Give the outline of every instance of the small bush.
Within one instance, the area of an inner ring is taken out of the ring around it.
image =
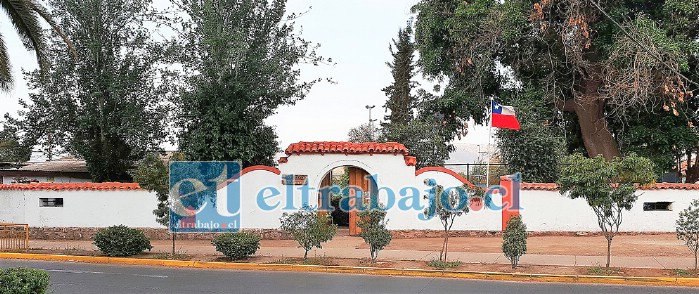
[[[436,260],[432,260],[427,264],[430,266],[435,268],[444,269],[449,268],[453,268],[461,266],[462,262],[457,260],[455,261],[448,261]]]
[[[516,268],[522,255],[526,254],[527,248],[527,235],[526,226],[522,221],[521,216],[513,216],[508,220],[505,231],[503,235],[503,240],[502,249],[504,254],[511,263],[513,269]]]
[[[624,274],[621,270],[613,268],[603,267],[599,266],[598,264],[587,269],[587,271],[589,275],[603,276],[618,276]]]
[[[113,226],[99,230],[95,235],[93,244],[105,255],[110,256],[130,256],[139,254],[145,250],[150,250],[152,247],[149,240],[141,230],[129,228],[123,225],[116,226]]]
[[[217,251],[234,260],[239,260],[247,257],[255,253],[260,247],[260,237],[253,233],[242,232],[238,233],[226,233],[219,235],[210,242],[215,246]]]
[[[689,207],[680,212],[679,218],[676,222],[676,233],[678,239],[684,241],[686,245],[694,255],[694,270],[698,270],[699,250],[699,199],[696,199],[691,202]]]
[[[392,240],[392,236],[390,232],[386,227],[386,222],[385,217],[387,213],[384,209],[378,208],[380,209],[369,209],[361,211],[358,214],[359,220],[358,225],[361,229],[360,235],[363,239],[370,247],[370,256],[373,264],[376,261],[379,251],[383,250]]]
[[[699,273],[699,272],[690,270],[682,269],[673,269],[674,275],[685,278],[694,277],[698,275]]]
[[[337,229],[337,225],[331,224],[331,220],[330,216],[326,214],[322,215],[307,205],[303,205],[302,210],[292,213],[284,213],[280,219],[282,230],[290,234],[299,243],[300,247],[304,249],[304,259],[307,259],[308,253],[312,248],[322,248],[321,243],[326,242],[332,239],[336,233]]]
[[[49,276],[47,272],[42,270],[26,268],[10,268],[5,270],[0,269],[0,293],[7,294],[41,294],[46,293],[49,285]]]

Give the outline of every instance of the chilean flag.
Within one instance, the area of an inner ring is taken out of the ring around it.
[[[508,129],[516,130],[520,130],[520,124],[516,118],[514,109],[510,106],[503,106],[492,99],[491,126],[494,127]]]

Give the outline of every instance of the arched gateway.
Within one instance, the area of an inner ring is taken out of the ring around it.
[[[305,203],[316,207],[323,204],[318,189],[331,184],[331,172],[339,167],[348,167],[350,185],[361,187],[364,195],[375,192],[381,203],[388,206],[388,228],[394,230],[414,230],[439,229],[440,223],[437,219],[424,220],[423,210],[429,202],[424,197],[429,187],[424,184],[425,179],[435,179],[438,184],[446,188],[472,184],[462,177],[450,170],[440,167],[431,167],[415,170],[416,158],[412,156],[403,144],[392,142],[383,143],[321,142],[301,142],[292,144],[285,150],[286,156],[279,158],[279,167],[257,166],[249,167],[243,170],[240,177],[241,201],[241,216],[240,227],[244,229],[273,229],[279,227],[279,218],[283,213],[297,210]],[[459,228],[455,225],[454,229],[468,229],[474,225],[487,229],[501,230],[501,211],[490,211],[485,209],[480,212],[471,213],[467,215],[469,225]],[[350,234],[357,234],[356,213],[350,212]]]

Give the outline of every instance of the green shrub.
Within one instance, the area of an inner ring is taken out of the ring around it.
[[[694,270],[698,270],[699,250],[699,199],[696,199],[691,202],[689,207],[680,212],[679,218],[676,222],[676,233],[678,239],[684,241],[686,246],[690,249],[694,256]]]
[[[215,247],[217,251],[234,260],[237,260],[245,258],[255,253],[260,247],[260,237],[253,233],[241,232],[239,233],[226,233],[216,236],[211,242]]]
[[[129,228],[123,225],[119,225],[101,229],[95,234],[93,244],[104,254],[108,256],[130,256],[139,254],[148,248],[149,251],[152,247],[149,240],[146,236],[143,231],[136,229]]]
[[[432,267],[441,269],[454,268],[461,266],[462,262],[457,260],[453,261],[448,261],[436,260],[434,259],[430,261],[429,260],[428,265]]]
[[[379,251],[384,249],[392,240],[392,236],[390,232],[386,227],[386,222],[385,217],[387,213],[384,209],[378,208],[380,209],[367,209],[359,212],[358,215],[359,218],[358,225],[361,229],[360,235],[363,239],[370,247],[370,256],[373,264],[376,261]]]
[[[522,221],[521,216],[513,216],[508,220],[505,231],[503,235],[503,241],[502,248],[504,255],[510,260],[513,270],[518,265],[520,257],[526,253],[527,249],[527,235],[526,226]]]
[[[0,293],[7,294],[39,294],[46,293],[49,285],[49,276],[47,272],[42,270],[26,268],[10,268],[5,270],[0,269]]]
[[[288,233],[299,243],[300,247],[304,249],[304,260],[307,260],[308,252],[313,248],[321,248],[321,243],[326,242],[332,239],[336,233],[337,229],[337,225],[331,223],[331,217],[327,214],[320,214],[316,211],[305,204],[301,210],[293,213],[284,213],[280,219],[282,230]]]

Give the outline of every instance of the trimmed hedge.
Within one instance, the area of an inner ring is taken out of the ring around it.
[[[49,286],[49,276],[47,272],[42,270],[27,268],[10,268],[8,269],[0,269],[0,293],[7,294],[41,294],[46,293]]]
[[[105,255],[110,256],[130,256],[139,254],[146,250],[152,249],[149,239],[146,236],[143,231],[136,229],[129,228],[123,225],[119,225],[117,226],[113,226],[99,230],[95,235],[93,244]]]
[[[254,254],[260,247],[260,237],[256,234],[245,232],[240,232],[238,233],[226,233],[216,236],[211,242],[215,247],[216,251],[220,252],[226,256],[234,260],[239,260]]]

